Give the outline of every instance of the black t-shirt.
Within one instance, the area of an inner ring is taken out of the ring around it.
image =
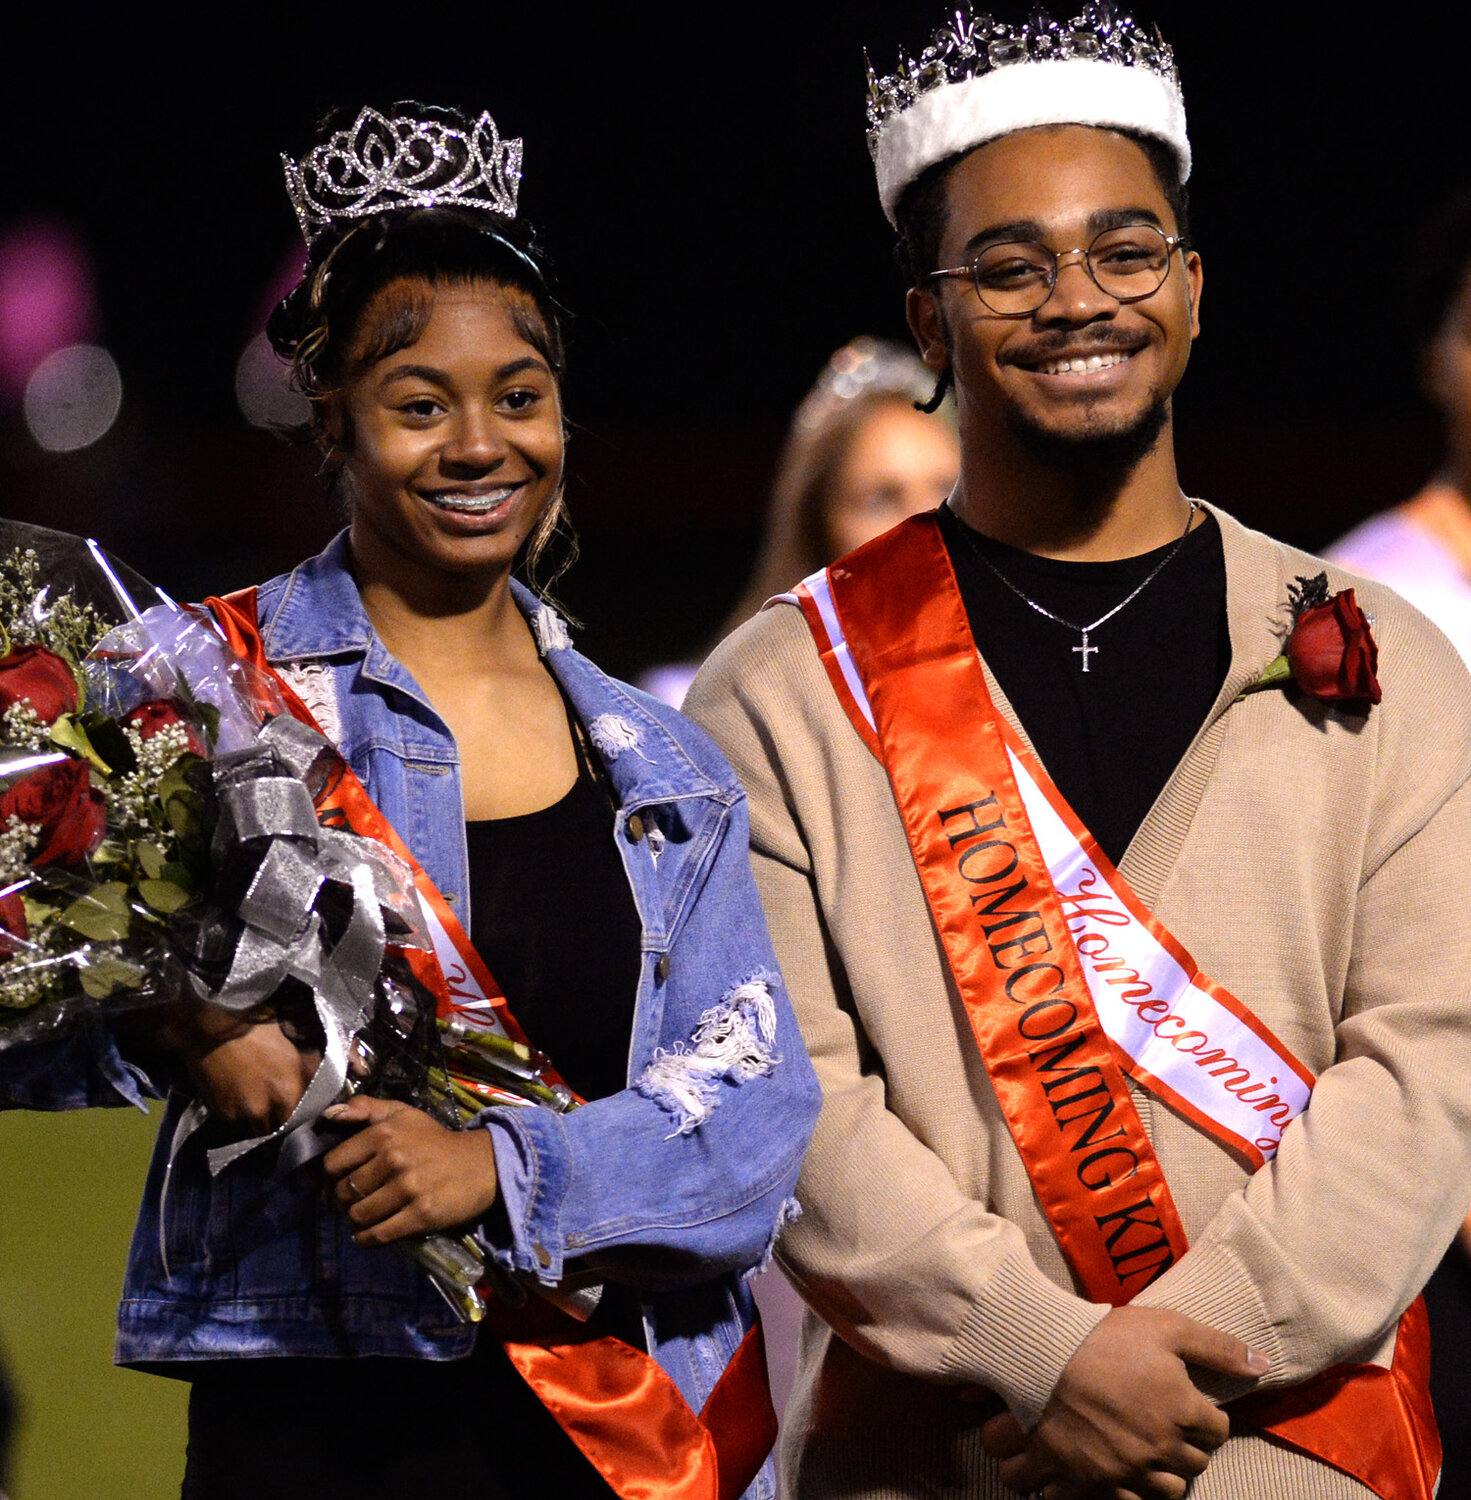
[[[1131,558],[1095,563],[1052,560],[1022,551],[974,532],[942,505],[939,517],[977,647],[1014,709],[1052,780],[1112,861],[1117,862],[1202,725],[1223,684],[1230,662],[1224,554],[1218,525],[1208,512],[1140,595],[1089,637],[1088,672],[1081,671],[1080,633],[1035,611],[998,577],[995,570],[1044,608],[1077,626],[1089,625],[1128,597],[1175,544]]]

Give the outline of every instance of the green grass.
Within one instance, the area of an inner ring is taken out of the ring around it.
[[[59,1115],[0,1113],[0,1345],[22,1409],[10,1489],[11,1500],[176,1500],[182,1476],[188,1387],[181,1382],[119,1369],[111,1364],[116,1312],[129,1239],[158,1117],[147,1118],[132,1109],[95,1110]]]

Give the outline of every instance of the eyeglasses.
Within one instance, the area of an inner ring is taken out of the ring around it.
[[[960,277],[972,279],[979,299],[991,312],[1008,319],[1028,316],[1042,307],[1053,294],[1062,261],[1080,256],[1089,275],[1100,290],[1115,301],[1126,304],[1142,300],[1157,292],[1168,276],[1174,250],[1187,246],[1183,236],[1168,236],[1149,224],[1135,224],[1102,231],[1087,248],[1055,253],[1047,246],[1030,240],[989,244],[966,266],[930,272],[930,279]]]

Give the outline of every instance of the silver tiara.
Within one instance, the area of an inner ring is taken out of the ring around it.
[[[1034,8],[1027,23],[1014,28],[968,6],[956,12],[948,25],[939,29],[917,59],[901,54],[895,73],[880,77],[868,66],[868,139],[871,151],[886,124],[924,95],[946,85],[981,76],[1007,66],[1029,62],[1087,60],[1148,69],[1180,87],[1172,51],[1157,31],[1148,33],[1109,0],[1094,0],[1069,22],[1055,22],[1045,10]]]
[[[857,337],[834,352],[795,414],[795,425],[806,428],[820,425],[836,407],[849,400],[872,395],[895,395],[917,400],[929,400],[936,379],[911,348],[864,335]]]
[[[308,246],[332,223],[399,209],[454,205],[475,206],[514,219],[521,176],[522,140],[502,140],[490,114],[484,111],[469,129],[459,129],[434,119],[390,118],[365,106],[349,129],[339,130],[297,162],[283,154],[287,190]]]

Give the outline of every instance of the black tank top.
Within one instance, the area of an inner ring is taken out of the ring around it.
[[[579,776],[570,790],[552,806],[525,815],[467,823],[472,942],[503,989],[513,1014],[574,1090],[587,1099],[607,1096],[625,1087],[641,945],[641,925],[615,838],[613,796],[602,767],[593,761],[574,719],[571,726],[578,754]]]

